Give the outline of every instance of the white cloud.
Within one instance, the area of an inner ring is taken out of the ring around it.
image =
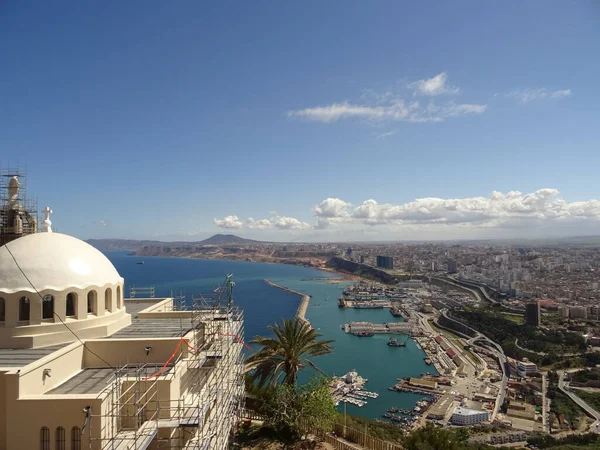
[[[333,122],[343,118],[359,117],[362,118],[382,118],[385,114],[384,108],[380,107],[371,107],[367,106],[353,105],[347,102],[342,103],[336,103],[326,106],[320,106],[298,110],[288,112],[288,117],[297,117],[326,123]]]
[[[547,99],[559,99],[569,97],[572,93],[571,89],[566,89],[553,91],[549,91],[547,88],[543,87],[544,88],[531,89],[515,90],[505,95],[508,97],[513,98],[519,101],[524,104],[533,101]]]
[[[312,208],[315,220],[314,226],[297,218],[276,215],[268,219],[253,219],[241,220],[235,215],[213,220],[218,227],[258,230],[311,230],[315,233],[339,233],[337,237],[354,233],[389,232],[409,232],[422,237],[424,232],[438,238],[445,238],[451,234],[463,233],[463,237],[469,237],[478,230],[487,230],[488,237],[493,237],[502,230],[514,230],[526,234],[550,230],[594,230],[600,223],[600,200],[589,200],[569,203],[559,197],[558,189],[546,188],[530,193],[512,191],[505,193],[494,191],[488,196],[448,199],[434,197],[420,198],[410,202],[398,204],[380,203],[373,199],[368,199],[355,206],[339,198],[327,198]]]
[[[309,229],[313,227],[307,223],[291,217],[283,217],[279,216],[271,219],[270,220],[273,226],[279,229],[287,230]]]
[[[373,225],[402,225],[411,224],[434,225],[444,224],[449,225],[508,226],[517,222],[530,225],[527,219],[541,222],[593,220],[600,221],[600,201],[596,200],[568,203],[557,197],[559,193],[557,189],[541,189],[533,193],[525,194],[515,191],[505,194],[495,191],[488,197],[477,197],[458,199],[424,198],[398,205],[386,203],[381,205],[372,199],[367,200],[350,211],[346,209],[334,214],[330,210],[327,215],[322,215],[322,208],[317,207],[313,209],[318,221],[325,217],[329,223],[343,223]]]
[[[447,84],[447,74],[443,72],[429,79],[423,79],[408,84],[408,87],[414,89],[416,93],[429,96],[435,96],[444,94],[455,95],[461,91],[458,87],[451,86]]]
[[[214,224],[221,228],[234,229],[238,229],[243,227],[243,223],[239,220],[237,216],[231,215],[224,218],[220,220],[216,218],[213,219]]]
[[[231,215],[221,219],[214,218],[212,222],[220,228],[233,229],[246,229],[263,230],[276,228],[282,230],[294,230],[309,229],[313,227],[310,224],[291,217],[280,216],[276,215],[268,219],[255,219],[251,217],[244,221],[240,220],[237,215]]]
[[[248,218],[245,223],[242,223],[242,226],[245,226],[246,228],[255,229],[268,229],[272,227],[272,223],[267,219],[254,220],[253,218]]]
[[[105,221],[104,220],[100,220],[99,223],[101,226],[106,227],[107,227],[107,225]]]
[[[565,89],[563,90],[559,90],[555,91],[550,94],[550,98],[557,99],[567,97],[571,95],[571,89]]]
[[[313,210],[315,216],[322,218],[335,218],[348,217],[350,214],[348,209],[352,204],[337,198],[327,198],[314,207]]]
[[[437,102],[432,98],[426,103],[421,103],[413,98],[405,98],[404,94],[387,91],[381,93],[368,89],[363,91],[360,103],[354,103],[347,101],[325,105],[316,106],[303,109],[288,111],[287,116],[291,118],[297,118],[325,123],[331,123],[346,119],[361,119],[373,123],[405,122],[414,123],[434,123],[441,122],[447,119],[461,116],[483,114],[486,110],[487,106],[483,104],[458,104],[454,102]],[[430,79],[417,81],[408,85],[415,93],[419,93],[433,97],[442,94],[457,94],[459,89],[446,84],[447,76],[444,72]],[[393,131],[374,135],[378,138],[384,138],[394,133]]]
[[[373,133],[373,136],[378,139],[385,139],[388,137],[395,135],[398,132],[394,131],[386,131],[388,132],[377,133]]]

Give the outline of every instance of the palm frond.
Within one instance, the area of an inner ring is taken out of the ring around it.
[[[295,385],[298,371],[308,365],[319,372],[323,373],[309,358],[327,354],[333,351],[331,345],[334,340],[318,340],[322,335],[314,330],[307,322],[296,319],[291,320],[283,319],[281,324],[277,323],[268,327],[275,337],[256,336],[252,343],[261,347],[257,352],[249,357],[246,363],[246,371],[251,373],[256,383],[260,386],[276,384],[280,382]]]

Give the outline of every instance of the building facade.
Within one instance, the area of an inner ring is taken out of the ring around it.
[[[393,269],[393,257],[391,256],[382,256],[378,255],[376,258],[376,265],[378,268]]]
[[[527,325],[538,326],[541,324],[541,309],[540,305],[538,301],[536,301],[527,303],[526,308],[526,312],[525,317]]]
[[[124,299],[124,281],[110,261],[100,252],[84,242],[49,230],[45,232],[25,234],[0,246],[0,450],[25,449],[55,450],[108,449],[188,449],[223,450],[228,448],[232,428],[237,420],[244,394],[243,369],[243,315],[233,302],[233,283],[230,277],[202,302],[180,311],[172,298]]]
[[[587,308],[584,306],[572,306],[570,307],[569,308],[569,317],[572,319],[587,319]]]
[[[489,421],[489,412],[485,411],[478,410],[466,408],[458,405],[454,411],[451,418],[451,423],[458,425],[475,425],[485,421]]]
[[[518,362],[517,365],[517,371],[519,375],[523,377],[527,376],[531,376],[538,373],[538,369],[536,364],[527,360],[527,358],[522,359],[524,360]]]

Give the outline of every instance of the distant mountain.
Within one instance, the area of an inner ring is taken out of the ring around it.
[[[198,246],[209,245],[213,246],[230,245],[245,245],[265,243],[266,242],[241,238],[232,234],[217,234],[202,241],[191,242],[181,241],[163,242],[165,241],[143,240],[113,239],[90,239],[86,241],[89,244],[101,251],[136,251],[145,247],[151,247],[155,248],[160,247],[168,248]]]
[[[149,240],[139,240],[117,239],[88,239],[86,242],[101,251],[134,251],[146,246],[173,246],[185,244],[190,244],[186,242],[165,242]]]
[[[211,237],[199,242],[198,244],[205,245],[234,245],[257,244],[264,243],[263,241],[259,241],[248,239],[242,238],[238,236],[231,234],[216,234]]]

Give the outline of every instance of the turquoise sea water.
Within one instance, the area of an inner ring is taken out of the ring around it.
[[[334,339],[334,353],[316,359],[315,363],[328,374],[341,375],[353,369],[369,380],[365,389],[380,393],[379,399],[369,399],[367,405],[361,408],[348,404],[347,413],[376,419],[390,407],[410,409],[422,397],[414,394],[392,392],[387,389],[400,377],[417,376],[424,372],[435,372],[434,368],[423,363],[424,353],[418,349],[413,341],[409,340],[406,347],[396,348],[386,346],[389,335],[378,335],[368,338],[361,338],[343,333],[340,326],[351,321],[389,322],[402,319],[394,318],[387,309],[373,310],[341,309],[337,307],[337,299],[348,282],[332,284],[322,280],[301,280],[309,278],[334,278],[333,274],[308,268],[288,265],[177,258],[133,257],[121,252],[108,252],[108,256],[125,280],[125,294],[129,295],[129,286],[155,286],[157,297],[169,296],[171,292],[182,290],[190,297],[192,293],[209,292],[223,280],[226,273],[234,273],[235,283],[234,301],[244,309],[246,342],[258,334],[268,334],[267,326],[284,318],[293,318],[299,304],[299,297],[269,286],[262,279],[267,278],[276,283],[312,296],[306,315],[313,326],[328,339]],[[300,375],[301,382],[309,379],[315,372],[309,369]],[[144,261],[143,265],[136,264],[140,259]]]

